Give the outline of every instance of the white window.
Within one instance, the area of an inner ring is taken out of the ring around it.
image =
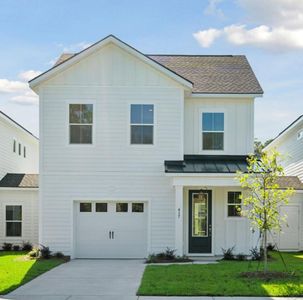
[[[229,193],[228,191],[227,208],[227,216],[230,217],[241,217],[242,204],[241,193],[242,192],[235,191],[237,192],[231,191]]]
[[[224,113],[212,113],[208,112],[206,113],[202,113],[202,149],[205,150],[223,150],[224,148]]]
[[[297,133],[297,140],[301,140],[303,137],[303,129],[301,130]]]
[[[93,104],[69,104],[69,140],[70,144],[92,144],[93,136],[92,138],[93,130]]]
[[[9,237],[21,237],[22,235],[22,206],[20,205],[7,205],[6,208],[6,236]]]
[[[130,137],[131,141],[131,144],[145,144],[149,145],[154,143],[154,105],[146,104],[131,104],[130,123],[131,121],[130,129],[131,133]]]

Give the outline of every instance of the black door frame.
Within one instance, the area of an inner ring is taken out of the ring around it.
[[[208,194],[208,223],[209,237],[209,245],[210,251],[206,252],[190,252],[190,242],[192,226],[191,221],[192,223],[192,216],[190,216],[190,212],[192,214],[191,202],[192,196],[193,193],[197,193],[201,192],[201,189],[189,189],[188,191],[187,212],[187,246],[188,252],[187,250],[188,255],[194,254],[201,255],[211,255],[213,252],[213,203],[212,190],[208,189],[206,190],[202,190],[202,192],[204,192]]]

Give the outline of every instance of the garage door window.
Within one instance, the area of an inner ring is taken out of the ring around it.
[[[6,236],[9,237],[20,237],[22,234],[22,206],[20,205],[8,205],[10,206],[6,206]]]
[[[92,204],[90,203],[80,203],[80,212],[91,212],[92,210]]]
[[[116,212],[128,212],[128,203],[116,203]]]
[[[144,203],[132,203],[132,212],[140,213],[144,212]]]
[[[106,212],[108,211],[107,207],[107,203],[96,203],[96,208],[95,206],[96,212]]]

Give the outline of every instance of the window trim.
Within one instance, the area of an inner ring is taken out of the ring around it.
[[[24,217],[23,210],[23,205],[19,203],[4,203],[4,236],[7,238],[15,240],[24,238],[23,237],[23,222],[24,220],[23,215]],[[6,210],[7,206],[21,206],[21,220],[11,220],[7,221],[6,216]],[[7,222],[12,222],[21,223],[21,235],[19,236],[11,236],[7,235]]]
[[[128,107],[127,112],[128,112],[127,117],[128,138],[128,145],[133,148],[152,148],[156,146],[156,142],[157,132],[156,130],[157,120],[156,103],[149,101],[132,101],[127,103]],[[131,105],[153,105],[153,124],[138,124],[136,123],[132,124],[131,121]],[[132,144],[131,141],[131,126],[133,125],[137,125],[141,126],[141,125],[145,126],[149,126],[153,125],[153,143],[151,144]]]
[[[74,99],[69,99],[66,103],[66,114],[65,112],[66,120],[66,147],[91,147],[95,147],[95,142],[96,142],[95,138],[96,134],[96,116],[97,114],[95,112],[97,107],[95,98],[89,98],[80,100]],[[90,144],[78,144],[70,143],[70,132],[69,113],[69,108],[70,104],[92,104],[93,106],[93,115],[92,134],[92,143]]]
[[[241,215],[242,216],[228,216],[228,206],[231,205],[236,205],[234,204],[228,204],[228,193],[231,192],[238,192],[242,194],[243,194],[243,191],[235,189],[230,189],[226,191],[225,196],[225,220],[238,221],[242,221],[246,219],[245,217]],[[241,209],[243,206],[243,202],[241,199]]]

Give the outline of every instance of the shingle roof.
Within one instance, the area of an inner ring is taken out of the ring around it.
[[[226,155],[222,156],[208,155],[185,155],[184,160],[180,161],[165,161],[165,172],[168,173],[236,173],[238,170],[243,172],[247,171],[247,156],[236,156]]]
[[[263,91],[252,69],[245,56],[241,55],[204,56],[198,55],[148,55],[149,57],[170,69],[194,83],[193,89],[193,93],[226,94],[263,94]]]
[[[297,176],[283,176],[278,178],[277,182],[280,187],[280,188],[285,189],[289,187],[289,188],[293,188],[297,190],[303,190],[303,184]]]
[[[39,186],[39,176],[38,174],[34,174],[14,173],[7,173],[2,179],[0,182],[0,187],[19,188],[38,188]]]

